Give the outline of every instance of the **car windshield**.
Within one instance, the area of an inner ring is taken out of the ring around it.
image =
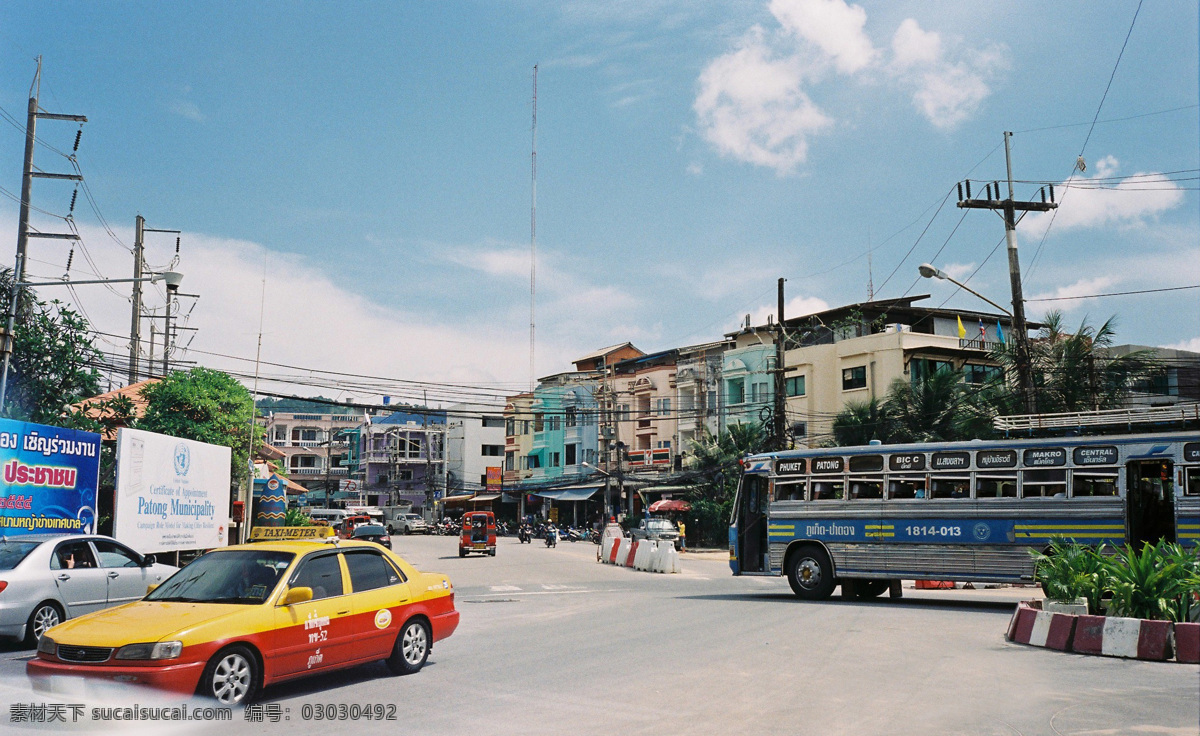
[[[362,525],[355,529],[353,535],[357,537],[362,536],[379,536],[386,535],[386,530],[381,525]]]
[[[22,542],[0,541],[0,570],[12,570],[32,552],[41,542]]]
[[[652,519],[647,521],[647,529],[657,531],[674,531],[674,524],[668,520],[658,519]]]
[[[170,601],[242,604],[259,604],[265,601],[276,586],[283,572],[291,563],[296,555],[284,552],[250,550],[213,551],[202,556],[182,569],[148,595],[145,600],[164,602]]]

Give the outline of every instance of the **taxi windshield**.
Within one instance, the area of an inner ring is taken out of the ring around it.
[[[296,555],[286,552],[249,550],[211,551],[192,562],[146,596],[145,600],[163,602],[187,602],[220,603],[251,605],[263,603],[275,588],[284,572]]]

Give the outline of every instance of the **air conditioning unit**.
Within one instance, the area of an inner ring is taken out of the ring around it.
[[[911,326],[909,325],[898,323],[891,323],[884,326],[884,333],[894,333],[907,332],[911,331]]]

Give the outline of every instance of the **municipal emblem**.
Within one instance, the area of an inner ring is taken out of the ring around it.
[[[989,525],[981,522],[974,525],[973,530],[973,534],[976,539],[980,541],[986,541],[989,537],[991,531]]]
[[[173,460],[174,469],[177,475],[183,476],[187,476],[190,466],[190,451],[185,443],[178,443],[174,451]]]
[[[375,626],[379,629],[386,629],[390,624],[392,620],[392,615],[389,609],[382,609],[377,612],[374,620]]]

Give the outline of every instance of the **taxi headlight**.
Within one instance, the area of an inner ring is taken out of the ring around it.
[[[123,646],[117,652],[114,659],[123,660],[157,660],[178,658],[182,650],[182,641],[168,641],[155,643],[139,643]]]
[[[37,652],[55,656],[57,652],[57,646],[56,642],[47,636],[44,635],[40,637],[37,648]]]

